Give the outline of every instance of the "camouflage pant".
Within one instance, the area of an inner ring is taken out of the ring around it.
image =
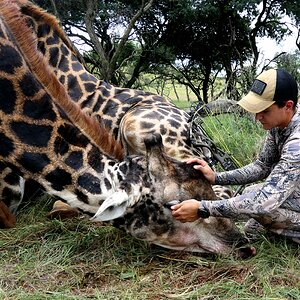
[[[279,209],[274,210],[269,214],[257,217],[256,216],[248,220],[245,225],[244,230],[247,236],[252,239],[263,233],[271,232],[285,237],[290,238],[294,241],[300,244],[300,213],[298,212],[282,208],[277,208]],[[250,186],[245,189],[243,193],[255,192],[257,190],[263,185],[261,184],[256,184]]]

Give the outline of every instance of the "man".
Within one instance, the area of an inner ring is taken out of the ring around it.
[[[211,216],[238,219],[248,219],[245,228],[245,233],[249,236],[267,231],[290,238],[300,244],[300,110],[297,105],[298,99],[298,90],[296,81],[289,73],[282,69],[271,69],[262,73],[256,78],[250,91],[238,104],[246,110],[255,114],[256,118],[268,132],[264,145],[258,157],[254,162],[236,170],[218,173],[214,172],[205,161],[198,159],[190,159],[186,163],[197,163],[194,168],[201,171],[212,184],[247,184],[265,179],[262,183],[236,197],[226,200],[208,201],[204,200],[200,202],[193,199],[184,201],[171,207],[173,216],[183,222],[190,222],[200,218],[207,218]]]

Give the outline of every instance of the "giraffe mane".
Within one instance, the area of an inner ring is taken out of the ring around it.
[[[26,13],[34,18],[41,19],[46,23],[50,25],[57,33],[64,43],[68,48],[77,58],[84,66],[85,62],[82,56],[66,34],[62,28],[60,22],[54,15],[47,13],[47,11],[35,5],[27,0],[16,0],[19,4],[20,2],[21,9],[25,11]]]
[[[52,101],[56,104],[63,110],[73,123],[79,127],[99,148],[103,152],[110,157],[114,157],[120,160],[124,158],[124,151],[121,145],[109,132],[105,127],[103,123],[93,118],[82,111],[77,103],[72,100],[64,87],[59,81],[55,74],[51,69],[43,56],[36,48],[36,38],[32,33],[31,29],[27,25],[26,20],[15,1],[4,0],[0,0],[0,10],[5,22],[11,31],[22,54],[24,59],[30,67],[31,71],[37,78],[51,97]]]

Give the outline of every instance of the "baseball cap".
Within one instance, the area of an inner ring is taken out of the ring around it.
[[[252,113],[258,113],[264,110],[273,104],[277,102],[288,100],[292,100],[296,101],[298,95],[298,91],[297,84],[294,78],[288,72],[283,69],[270,69],[260,74],[254,81],[249,93],[245,96],[239,101],[237,103],[246,110]]]

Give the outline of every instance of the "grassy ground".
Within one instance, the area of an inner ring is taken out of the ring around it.
[[[300,299],[300,287],[299,278],[300,270],[299,249],[296,244],[283,240],[271,240],[263,237],[256,243],[257,255],[249,260],[238,260],[232,256],[206,257],[180,252],[170,251],[138,241],[114,228],[97,226],[84,219],[76,219],[65,221],[49,220],[45,217],[50,208],[50,200],[44,197],[35,205],[31,205],[23,209],[18,216],[18,226],[13,229],[0,231],[0,299],[26,300],[59,299],[137,299],[254,299]]]
[[[173,86],[171,83],[166,83],[163,88],[152,85],[147,84],[144,88],[144,90],[161,95],[168,99],[168,100],[173,102],[179,107],[184,109],[189,108],[192,103],[198,101],[196,96],[189,88],[188,93],[185,86],[183,85],[176,84],[176,93]]]

